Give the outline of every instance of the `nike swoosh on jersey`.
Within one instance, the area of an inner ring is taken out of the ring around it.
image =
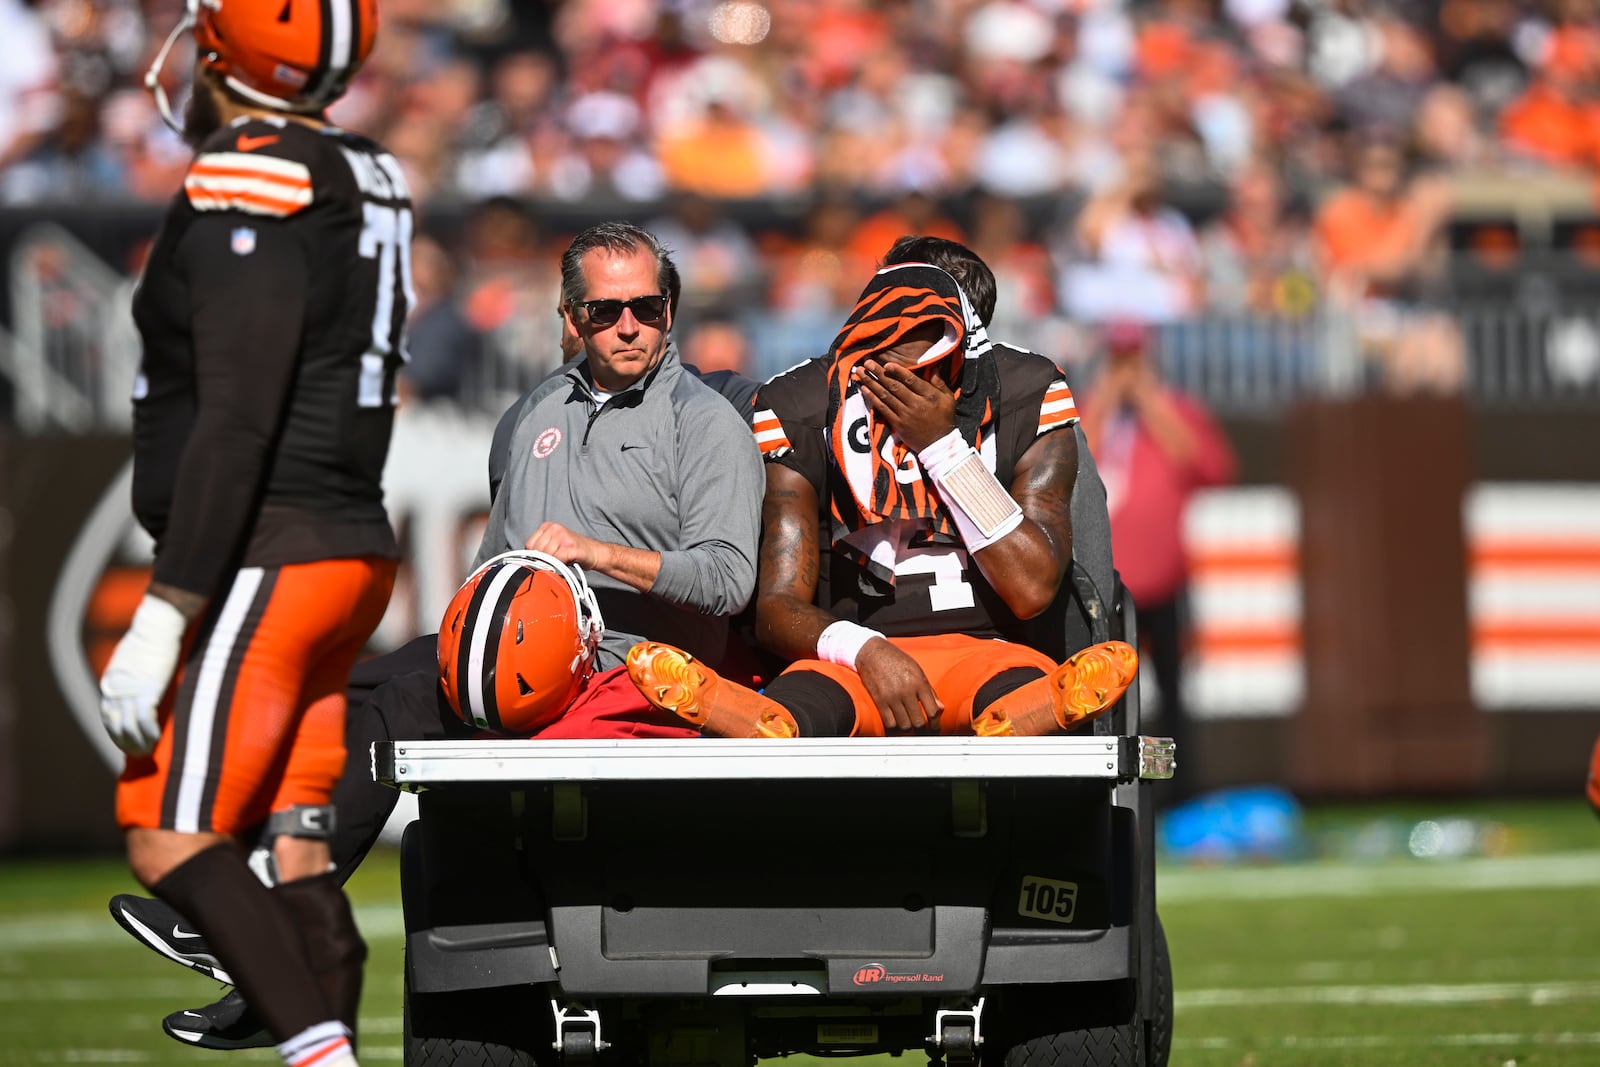
[[[242,152],[248,152],[279,142],[279,135],[267,135],[253,136],[241,133],[237,138],[235,144],[237,149]]]
[[[194,208],[201,211],[221,211],[232,210],[267,216],[288,217],[312,203],[313,193],[309,167],[297,161],[233,152],[211,152],[197,156],[184,180],[185,194]]]

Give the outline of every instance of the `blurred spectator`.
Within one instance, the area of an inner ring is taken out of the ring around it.
[[[580,95],[566,110],[566,127],[575,143],[549,163],[544,185],[557,198],[570,201],[587,199],[604,200],[651,201],[661,196],[665,187],[663,171],[644,143],[639,106],[628,96],[609,90]]]
[[[1593,0],[1443,0],[1436,6],[1374,4],[1366,0],[1159,0],[1133,6],[1058,0],[770,0],[762,4],[573,0],[560,4],[395,2],[386,12],[382,43],[330,118],[396,145],[422,199],[469,201],[500,195],[649,202],[663,186],[720,198],[844,193],[868,199],[912,188],[942,198],[979,190],[1016,197],[1105,192],[1152,154],[1167,180],[1224,181],[1259,155],[1279,159],[1295,185],[1320,186],[1339,176],[1338,136],[1347,129],[1410,133],[1441,166],[1496,167],[1504,140],[1533,164],[1600,172],[1593,117],[1598,33]],[[131,196],[163,199],[167,150],[152,112],[135,116],[125,101],[160,40],[148,30],[182,5],[175,0],[0,0],[0,173],[43,141],[63,119],[57,84],[81,92],[99,112],[100,142],[128,175]],[[90,144],[73,149],[77,162],[97,162],[103,154]],[[1538,74],[1517,103],[1526,66]],[[92,127],[74,115],[69,139]],[[168,73],[188,64],[183,43]]]
[[[680,192],[671,199],[670,214],[652,220],[647,227],[672,253],[682,279],[682,297],[675,321],[691,327],[696,317],[709,310],[752,306],[765,290],[764,267],[756,245],[744,227],[728,214],[721,203],[694,192]]]
[[[1453,391],[1461,387],[1465,362],[1461,336],[1452,319],[1431,304],[1440,281],[1443,228],[1450,209],[1450,190],[1440,178],[1410,178],[1404,149],[1392,140],[1368,136],[1352,142],[1352,179],[1321,204],[1314,223],[1321,287],[1334,307],[1353,317],[1359,345],[1385,386],[1396,392]]]
[[[860,224],[850,243],[850,250],[861,261],[877,264],[896,240],[905,235],[936,236],[963,243],[967,238],[961,227],[947,215],[938,201],[920,188],[911,188],[902,193],[891,203],[870,215]]]
[[[1205,227],[1200,239],[1205,268],[1208,307],[1232,315],[1299,317],[1312,311],[1316,297],[1305,217],[1292,209],[1278,167],[1266,160],[1255,160],[1233,177],[1225,210]]]
[[[732,319],[721,315],[702,318],[692,329],[682,346],[683,360],[699,369],[702,375],[720,371],[728,371],[743,375],[750,371],[749,341],[746,335]]]
[[[1090,199],[1075,221],[1072,260],[1066,267],[1062,297],[1069,314],[1090,321],[1129,318],[1147,322],[1164,322],[1192,314],[1202,307],[1204,289],[1203,266],[1195,234],[1186,217],[1164,201],[1154,154],[1146,151],[1128,160],[1121,183]]]
[[[1144,662],[1151,667],[1160,700],[1161,730],[1175,739],[1180,754],[1190,752],[1190,724],[1182,689],[1182,664],[1188,636],[1188,565],[1183,542],[1184,515],[1190,498],[1198,489],[1230,483],[1235,475],[1235,459],[1229,442],[1202,403],[1162,382],[1149,328],[1134,321],[1117,321],[1106,327],[1101,373],[1079,401],[1086,439],[1097,462],[1106,493],[1116,568],[1134,601]]]
[[[1370,69],[1346,83],[1337,95],[1339,113],[1350,127],[1362,131],[1374,129],[1393,133],[1408,130],[1433,77],[1434,68],[1430,44],[1419,27],[1392,14],[1385,14],[1370,23],[1378,42],[1377,61]]]
[[[1563,26],[1550,35],[1543,58],[1526,90],[1509,104],[1501,116],[1501,132],[1510,153],[1528,161],[1556,168],[1584,168],[1592,170],[1600,166],[1600,55],[1600,29],[1586,25]]]
[[[456,171],[459,188],[469,197],[503,196],[534,190],[537,175],[535,141],[553,139],[557,131],[551,114],[559,89],[559,75],[554,58],[540,51],[516,51],[499,58],[491,72],[489,97],[471,110],[463,137],[463,151]]]
[[[704,60],[694,68],[692,85],[696,88],[687,115],[666,118],[659,132],[657,150],[670,187],[716,198],[747,198],[771,192],[775,170],[769,158],[770,145],[752,116],[762,107],[761,89],[746,69],[731,59],[720,56]]]
[[[407,337],[408,360],[400,377],[402,398],[421,401],[446,400],[475,400],[481,384],[484,336],[469,320],[456,290],[457,268],[448,252],[433,238],[423,235],[413,241],[411,252],[415,302],[408,322]]]
[[[1431,87],[1422,99],[1415,117],[1414,134],[1420,168],[1461,173],[1487,168],[1495,162],[1493,145],[1480,126],[1472,98],[1463,88],[1451,83],[1440,83]]]
[[[804,229],[798,240],[775,236],[765,250],[764,258],[772,269],[767,304],[783,315],[812,314],[828,320],[831,332],[853,304],[862,285],[861,279],[871,274],[878,260],[862,257],[850,247],[860,219],[853,202],[845,197],[820,195],[806,212]]]
[[[1030,235],[1026,212],[1017,201],[1006,197],[984,195],[975,200],[970,247],[992,270],[996,278],[997,303],[988,323],[994,335],[1016,339],[1028,346],[1034,342],[1034,328],[1042,320],[1051,316],[1055,309],[1054,279],[1048,249]]]
[[[118,157],[127,195],[146,201],[164,200],[177,192],[192,157],[192,149],[160,120],[150,95],[141,89],[129,88],[112,93],[101,109],[101,123],[108,146]]]
[[[116,155],[100,135],[97,101],[73,88],[61,93],[62,113],[56,127],[0,175],[0,203],[26,203],[59,198],[81,203],[120,198],[125,188],[124,173]]]
[[[59,63],[45,22],[31,7],[19,0],[0,0],[0,175],[43,144],[61,116],[61,104],[57,82]]]
[[[462,302],[470,327],[485,335],[489,343],[483,369],[491,391],[518,395],[557,365],[548,343],[551,316],[558,303],[559,281],[541,249],[539,231],[530,209],[512,198],[493,198],[474,206],[468,217],[462,245],[463,271]]]

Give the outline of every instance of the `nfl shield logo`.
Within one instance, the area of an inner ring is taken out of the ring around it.
[[[231,248],[236,255],[243,256],[251,254],[256,246],[256,231],[249,227],[240,227],[233,230],[231,240]]]

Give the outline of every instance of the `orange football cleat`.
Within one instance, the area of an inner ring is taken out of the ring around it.
[[[674,714],[709,735],[740,738],[786,738],[798,736],[798,727],[790,713],[776,702],[748,688],[722,678],[690,654],[672,646],[655,642],[642,642],[631,647],[627,659],[627,670],[634,684],[653,706]]]
[[[1099,716],[1118,701],[1136,676],[1139,656],[1133,647],[1119,640],[1093,645],[1076,653],[1046,677],[1035,680],[1001,697],[973,720],[974,732],[980,736],[1034,736],[1057,733]]]

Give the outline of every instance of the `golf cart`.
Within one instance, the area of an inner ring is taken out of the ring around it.
[[[1150,780],[1171,777],[1175,759],[1170,739],[1141,736],[1137,685],[1110,711],[1070,736],[994,738],[389,741],[373,746],[376,779],[419,794],[419,815],[402,838],[406,1067],[530,1067],[534,1065],[746,1065],[794,1053],[833,1057],[924,1052],[932,1063],[1163,1067],[1171,1045],[1172,971],[1156,907]],[[1058,658],[1099,639],[1135,639],[1134,607],[1118,586],[1108,604],[1078,567],[1055,607],[1025,637]]]

